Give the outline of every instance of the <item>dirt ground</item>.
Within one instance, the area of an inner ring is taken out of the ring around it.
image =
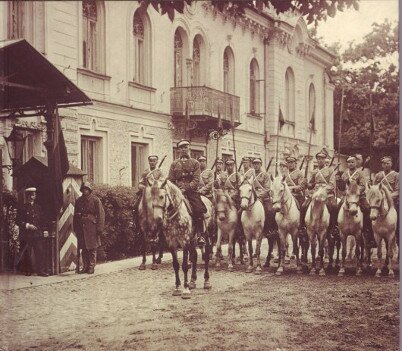
[[[333,274],[323,277],[296,274],[293,262],[287,269],[284,275],[279,277],[272,274],[273,269],[264,270],[262,275],[246,274],[244,266],[238,266],[234,272],[212,270],[211,275],[212,290],[203,290],[203,272],[199,270],[197,289],[193,290],[191,300],[185,300],[172,296],[174,277],[170,263],[163,263],[157,271],[140,271],[135,268],[73,281],[16,290],[0,292],[1,311],[0,316],[0,350],[190,350],[267,350],[271,351],[328,350],[340,351],[399,350],[399,278],[376,278],[369,276],[354,277],[351,270],[342,279]]]

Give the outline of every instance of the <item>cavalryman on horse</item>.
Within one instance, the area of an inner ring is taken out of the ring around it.
[[[190,142],[187,140],[182,140],[177,143],[177,147],[180,152],[180,157],[172,163],[169,172],[168,179],[178,187],[179,187],[183,194],[189,202],[191,207],[193,223],[195,228],[197,239],[197,245],[205,245],[206,241],[204,237],[204,215],[207,211],[207,209],[202,201],[200,193],[198,191],[201,171],[199,162],[190,156]]]
[[[247,179],[248,180],[255,176],[255,172],[253,167],[252,166],[252,161],[250,157],[246,157],[246,156],[242,158],[243,171],[240,171],[240,175],[241,175],[243,179]]]
[[[200,180],[198,190],[200,194],[206,197],[211,201],[213,201],[214,178],[214,174],[212,170],[206,168],[206,163],[207,159],[203,156],[200,156],[198,159],[200,166]]]

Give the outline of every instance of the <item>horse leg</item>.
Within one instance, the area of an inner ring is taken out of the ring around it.
[[[253,252],[252,241],[251,237],[247,239],[248,246],[248,250],[249,262],[248,266],[246,270],[246,273],[251,273],[253,270]]]
[[[335,249],[335,241],[333,236],[329,236],[331,237],[328,240],[328,245],[329,257],[328,268],[331,269],[333,268],[333,257]]]
[[[355,249],[356,267],[356,275],[359,276],[361,275],[361,271],[362,271],[361,267],[362,259],[362,251],[361,253],[362,245],[362,233],[356,235],[355,240],[356,244],[355,245]]]
[[[218,226],[217,234],[216,251],[216,258],[215,267],[219,269],[221,266],[221,249],[221,243],[222,233],[220,228]],[[229,245],[230,247],[230,243],[229,241]]]
[[[235,261],[233,252],[233,248],[235,241],[234,234],[234,230],[231,230],[229,233],[228,253],[228,269],[229,271],[233,271],[234,269],[234,265]]]
[[[164,247],[165,243],[165,238],[162,232],[163,231],[159,231],[159,255],[156,261],[157,264],[161,264],[163,256]]]
[[[187,299],[191,297],[191,293],[189,288],[188,277],[188,268],[189,252],[192,251],[192,247],[190,250],[188,247],[184,247],[186,248],[183,248],[183,255],[182,268],[184,275],[184,288],[182,293],[182,297],[183,299]]]
[[[263,235],[262,230],[257,236],[256,245],[256,249],[255,253],[257,262],[256,265],[256,269],[255,273],[257,274],[261,273],[262,269],[260,260],[261,246]]]
[[[272,235],[267,237],[268,245],[268,253],[264,267],[267,268],[270,266],[270,261],[272,257],[272,253],[274,244],[274,239]]]
[[[194,246],[194,250],[191,249],[190,253],[189,251],[190,259],[190,260],[192,264],[191,270],[192,270],[190,283],[189,284],[189,289],[194,289],[196,288],[197,272],[197,266],[198,254],[196,249]]]
[[[394,252],[394,248],[396,239],[394,235],[393,237],[392,234],[389,240],[388,239],[387,247],[388,265],[387,264],[388,272],[388,277],[393,278],[394,278],[393,262]]]
[[[209,281],[209,261],[211,256],[212,248],[212,244],[210,240],[207,240],[207,242],[205,248],[205,259],[204,278],[204,289],[211,289],[212,287],[211,283]]]
[[[278,255],[279,253],[278,267],[275,273],[276,275],[280,275],[283,273],[285,261],[286,249],[286,243],[287,235],[283,233],[279,232],[278,241]]]
[[[343,276],[345,273],[345,263],[347,252],[347,236],[342,234],[341,232],[340,236],[342,243],[342,260],[340,265],[340,269],[338,273],[338,276]]]
[[[377,247],[377,269],[375,275],[377,277],[381,277],[381,272],[382,272],[381,268],[382,252],[382,246],[381,248],[382,243],[382,239],[379,237],[375,235],[374,234]]]
[[[289,235],[287,234],[286,233],[285,242],[285,263],[288,264],[290,263],[289,246],[289,243],[288,239]]]
[[[341,240],[342,239],[338,238],[336,240],[336,246],[337,254],[335,264],[336,267],[338,267],[340,262],[340,254],[341,244]]]
[[[173,262],[172,262],[175,274],[175,289],[173,293],[173,296],[180,296],[181,294],[181,287],[180,289],[181,284],[180,280],[179,273],[180,266],[178,261],[177,252],[175,249],[171,249],[172,259]]]
[[[316,273],[316,254],[317,238],[315,234],[311,235],[313,236],[310,236],[311,247],[312,263],[312,267],[310,271],[310,275],[315,275]]]
[[[299,257],[299,252],[298,233],[298,229],[296,229],[296,231],[292,234],[293,248],[293,254],[295,255],[296,261],[296,269],[298,273],[302,273],[301,268]]]
[[[142,262],[139,267],[139,270],[145,270],[146,268],[146,244],[145,235],[143,234],[140,236],[142,237],[141,244],[142,258]]]

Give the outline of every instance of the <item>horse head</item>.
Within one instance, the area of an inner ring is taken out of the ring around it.
[[[317,203],[324,203],[327,201],[328,195],[327,190],[326,188],[321,186],[316,190],[312,196],[312,202]]]
[[[355,216],[358,212],[358,205],[360,197],[360,191],[359,182],[353,180],[351,181],[347,180],[346,184],[345,205],[350,214],[350,215]]]
[[[285,193],[285,185],[284,181],[286,178],[285,176],[281,178],[281,177],[278,176],[273,179],[272,184],[272,197],[273,209],[276,213],[281,211],[282,203]]]
[[[384,198],[382,183],[377,184],[379,185],[371,185],[371,187],[368,183],[367,199],[369,203],[370,209],[370,219],[373,221],[377,220],[380,215],[380,212],[383,206]]]
[[[151,187],[151,191],[152,215],[153,220],[159,225],[161,225],[163,221],[165,212],[168,206],[167,185],[167,179],[163,180],[154,180],[154,181]]]
[[[243,210],[247,210],[250,206],[252,202],[253,192],[253,188],[251,183],[246,179],[244,179],[239,188],[240,198],[241,199],[240,206]]]
[[[229,208],[231,208],[232,204],[231,204],[229,196],[221,189],[217,189],[215,193],[215,210],[218,222],[219,221],[224,221],[227,217],[227,212]]]

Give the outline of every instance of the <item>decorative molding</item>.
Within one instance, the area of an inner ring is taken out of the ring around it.
[[[111,78],[111,77],[104,74],[100,73],[84,68],[77,67],[77,72],[83,75],[88,76],[95,78],[97,78],[103,80],[110,80]]]

